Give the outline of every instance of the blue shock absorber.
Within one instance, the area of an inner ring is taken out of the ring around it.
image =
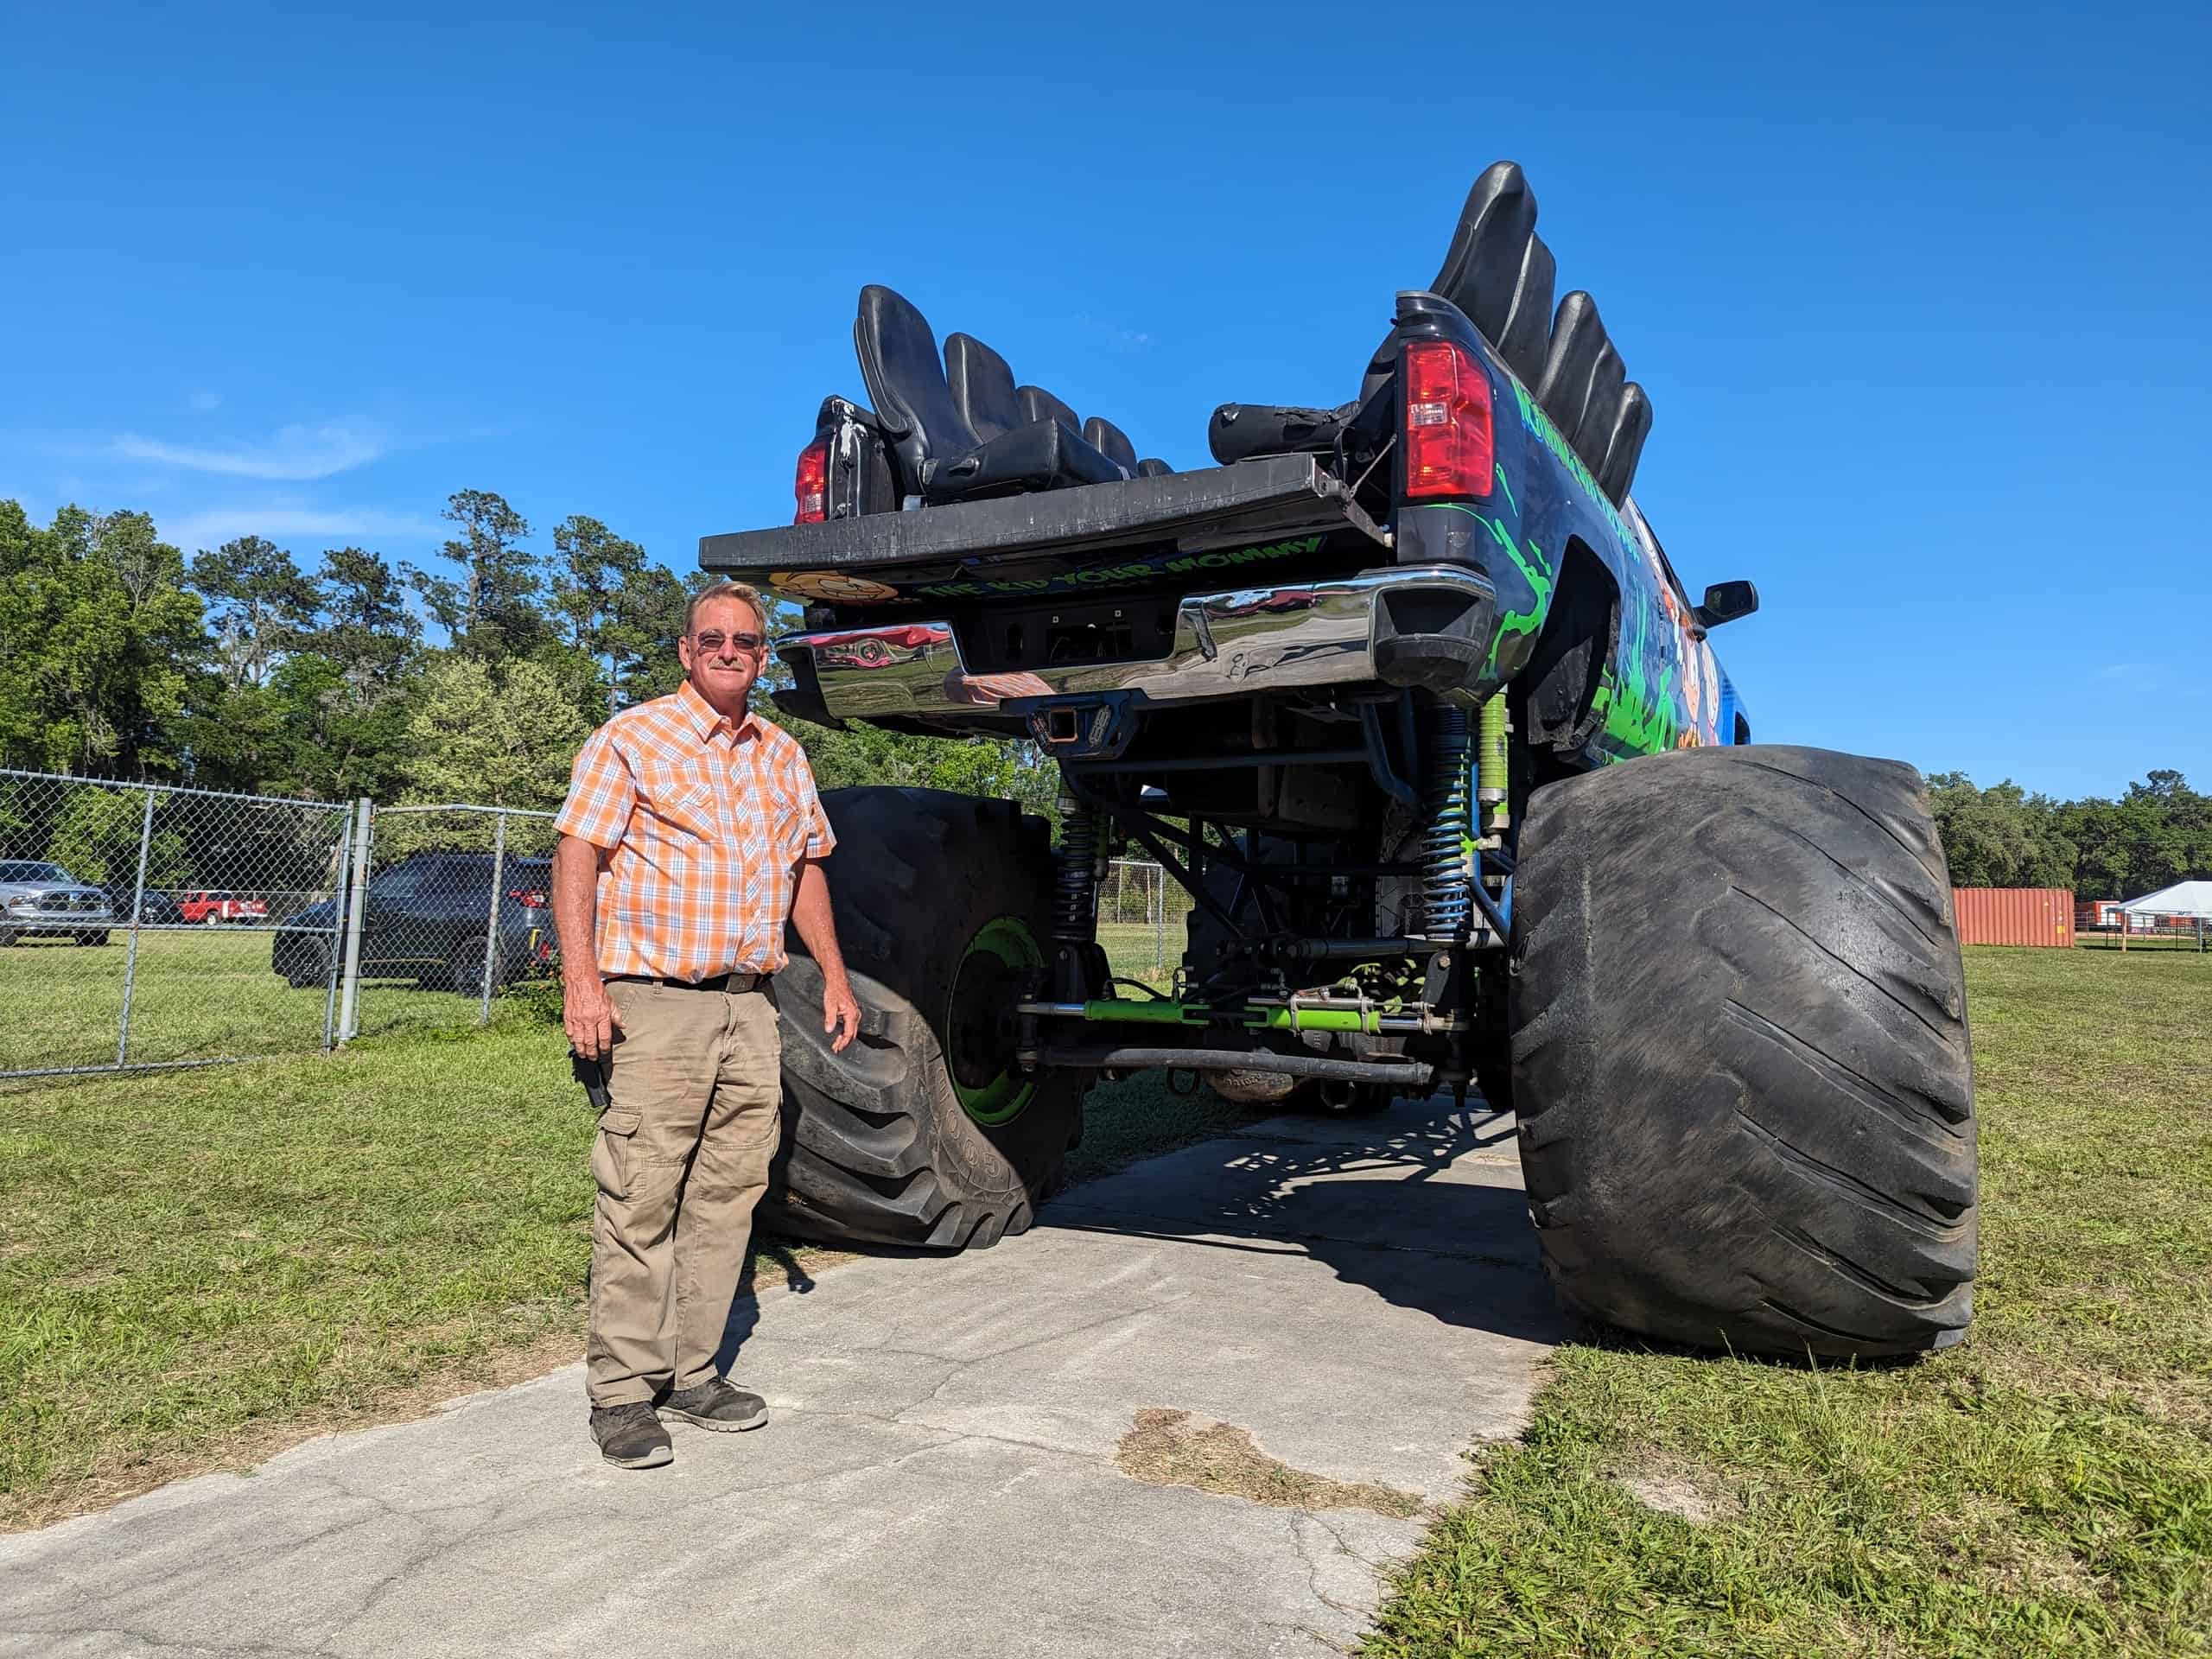
[[[1433,941],[1465,941],[1469,936],[1471,918],[1472,746],[1466,713],[1447,704],[1431,711],[1426,750],[1425,825],[1422,839],[1424,917],[1427,937]]]

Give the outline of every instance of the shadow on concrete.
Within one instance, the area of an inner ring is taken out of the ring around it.
[[[810,1293],[817,1283],[791,1248],[791,1243],[779,1236],[754,1233],[750,1243],[744,1275],[715,1357],[717,1369],[727,1375],[742,1343],[753,1333],[760,1319],[759,1294],[763,1286],[773,1282],[779,1271],[785,1289],[797,1295]]]
[[[1459,1109],[1438,1101],[1402,1102],[1376,1118],[1276,1119],[1248,1133],[1207,1141],[1066,1192],[1041,1208],[1039,1224],[1049,1229],[1181,1241],[1263,1254],[1300,1253],[1326,1263],[1343,1280],[1449,1324],[1524,1339],[1555,1343],[1572,1328],[1544,1282],[1515,1161],[1497,1153],[1514,1142],[1512,1120],[1478,1104]]]

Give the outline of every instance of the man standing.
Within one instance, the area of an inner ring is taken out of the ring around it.
[[[580,1062],[602,1067],[607,1095],[590,1161],[596,1185],[587,1379],[592,1433],[607,1460],[626,1469],[658,1466],[673,1459],[661,1412],[711,1430],[747,1430],[766,1421],[766,1402],[728,1382],[715,1365],[780,1128],[779,1031],[768,978],[785,964],[785,924],[790,919],[824,976],[823,1027],[842,1051],[861,1020],[839,952],[823,861],[835,843],[804,754],[795,741],[747,706],[766,651],[765,607],[753,588],[720,581],[691,599],[677,650],[688,678],[677,692],[616,714],[581,749],[557,824],[553,899],[563,963],[566,1028]]]

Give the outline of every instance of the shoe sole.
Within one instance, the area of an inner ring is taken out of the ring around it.
[[[602,1452],[603,1460],[611,1465],[628,1470],[639,1470],[662,1466],[673,1462],[673,1449],[670,1446],[661,1446],[638,1457],[626,1458]]]
[[[765,1406],[754,1415],[744,1421],[710,1418],[662,1406],[658,1414],[664,1419],[674,1418],[712,1432],[741,1432],[754,1429],[766,1424],[770,1414]]]

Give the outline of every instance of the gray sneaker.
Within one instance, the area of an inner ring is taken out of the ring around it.
[[[712,1431],[730,1432],[757,1428],[768,1420],[767,1404],[760,1395],[736,1388],[718,1376],[696,1387],[670,1395],[659,1408],[662,1413]]]
[[[625,1469],[642,1469],[665,1465],[673,1460],[672,1441],[651,1404],[640,1402],[606,1408],[593,1408],[590,1412],[590,1430],[607,1462]]]

